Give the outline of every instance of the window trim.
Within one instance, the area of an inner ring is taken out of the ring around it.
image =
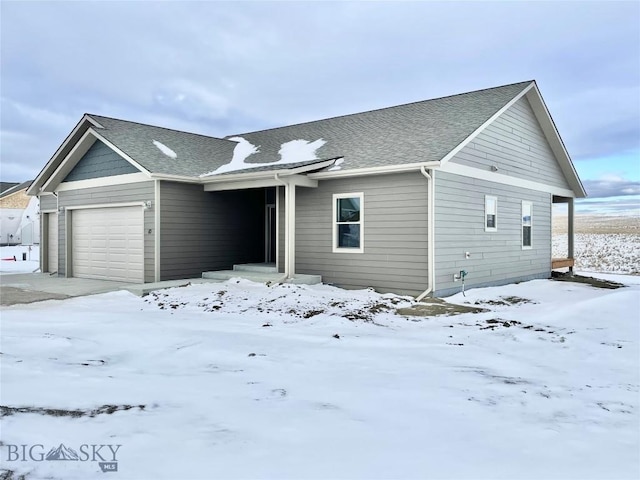
[[[496,196],[486,195],[485,196],[484,221],[484,228],[485,232],[496,232],[498,229],[498,199]],[[493,200],[495,203],[495,227],[488,227],[487,224],[488,206],[489,200]]]
[[[355,192],[353,193],[345,193],[333,194],[332,199],[333,203],[332,212],[332,249],[333,253],[364,253],[364,192]],[[360,211],[359,222],[337,222],[337,208],[338,200],[345,198],[359,198],[360,202]],[[352,247],[339,247],[337,235],[338,231],[338,225],[341,223],[345,223],[360,224],[360,245],[358,248]]]
[[[523,200],[521,203],[521,244],[522,250],[529,250],[533,248],[533,202]],[[529,220],[530,236],[529,234],[530,245],[525,245],[524,242],[525,238],[524,233],[525,224],[524,223],[524,211],[525,205],[528,205],[530,210],[530,222]]]

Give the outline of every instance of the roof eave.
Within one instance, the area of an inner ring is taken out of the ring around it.
[[[230,182],[241,180],[250,180],[266,178],[271,178],[276,175],[283,176],[295,175],[329,167],[335,164],[336,159],[329,159],[308,165],[292,168],[285,168],[270,170],[262,170],[258,172],[248,172],[232,174],[217,175],[213,175],[209,177],[203,177],[200,179],[202,184]],[[258,164],[256,168],[260,167]]]

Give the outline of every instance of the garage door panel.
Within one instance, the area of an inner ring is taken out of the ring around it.
[[[111,280],[133,282],[142,282],[144,273],[144,255],[143,214],[142,207],[116,207],[80,210],[74,211],[72,215],[73,255],[73,275],[78,277],[107,279]]]

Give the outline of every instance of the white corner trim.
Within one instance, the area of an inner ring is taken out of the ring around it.
[[[138,173],[126,174],[82,180],[61,183],[55,190],[56,192],[74,190],[107,186],[120,185],[150,181],[149,177],[145,173],[139,172]]]
[[[571,190],[528,180],[514,177],[507,175],[449,162],[442,166],[438,171],[449,173],[507,185],[515,187],[533,190],[571,198],[575,197],[575,193]]]
[[[445,156],[441,159],[441,163],[445,164],[476,137],[500,116],[524,96],[534,87],[535,83],[531,82],[530,84],[486,121]]]
[[[332,199],[333,203],[332,212],[332,253],[364,253],[365,232],[364,207],[364,192],[357,192],[355,193],[345,193],[333,194]],[[338,247],[337,242],[338,225],[337,218],[337,200],[344,198],[353,198],[355,197],[360,199],[360,218],[359,222],[347,222],[350,223],[358,223],[360,226],[360,244],[359,248],[345,247]]]

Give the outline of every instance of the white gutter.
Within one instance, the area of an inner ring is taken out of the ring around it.
[[[426,170],[425,166],[421,165],[420,171],[427,180],[428,196],[428,232],[427,245],[428,249],[427,253],[428,257],[427,274],[428,277],[426,290],[415,298],[420,301],[433,291],[434,285],[434,263],[435,259],[434,248],[434,223],[434,200],[435,198],[434,193],[433,170],[431,170],[431,176]]]
[[[340,178],[358,176],[373,175],[397,173],[410,172],[415,171],[423,167],[430,168],[439,167],[441,162],[439,161],[433,161],[429,162],[413,163],[401,165],[393,165],[374,167],[350,169],[348,170],[338,170],[313,173],[308,174],[307,176],[312,179],[321,179]]]
[[[209,183],[228,182],[239,180],[247,180],[267,178],[271,178],[275,175],[280,176],[288,176],[328,167],[334,165],[336,159],[332,159],[293,168],[284,168],[277,170],[262,170],[257,172],[245,171],[240,170],[236,173],[229,173],[221,175],[212,175],[198,178],[198,182],[205,184]],[[257,168],[270,165],[255,164]]]

